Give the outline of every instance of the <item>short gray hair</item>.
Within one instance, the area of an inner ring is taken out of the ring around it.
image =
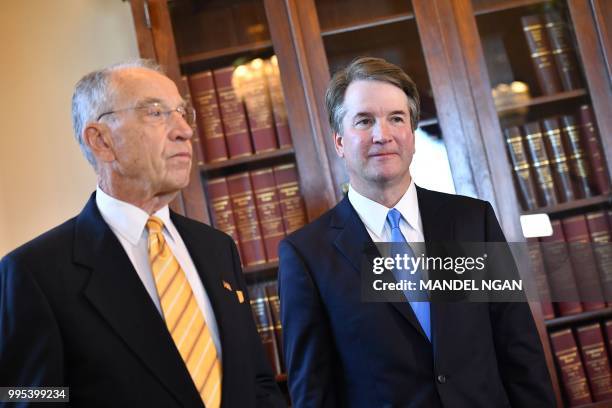
[[[342,121],[345,114],[344,103],[344,99],[347,88],[353,81],[362,80],[375,80],[388,83],[394,85],[402,90],[407,96],[410,113],[411,124],[413,131],[417,129],[420,112],[420,99],[416,85],[412,79],[399,67],[381,58],[367,57],[358,57],[351,62],[348,66],[335,73],[329,83],[325,96],[325,100],[330,126],[335,133],[342,133]]]
[[[75,137],[79,145],[81,150],[90,164],[95,168],[96,164],[95,157],[83,139],[83,132],[87,124],[96,121],[99,115],[112,109],[111,105],[116,91],[112,85],[112,74],[123,69],[136,68],[143,68],[164,74],[159,64],[152,60],[140,59],[131,61],[123,62],[112,65],[102,69],[91,72],[82,77],[75,86],[75,88],[72,98],[72,121]]]

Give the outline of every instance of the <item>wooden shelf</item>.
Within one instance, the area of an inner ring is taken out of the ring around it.
[[[577,408],[608,408],[612,407],[612,400],[606,400],[604,401],[596,402],[582,405],[578,406],[575,407]]]
[[[571,91],[559,93],[552,95],[540,96],[532,98],[528,101],[524,103],[509,105],[497,110],[498,114],[526,107],[534,106],[556,102],[577,98],[587,95],[587,93],[584,89],[580,89]]]
[[[274,279],[277,275],[278,265],[278,261],[267,263],[243,268],[243,272],[245,276],[247,283],[255,283],[260,281]]]
[[[549,0],[508,0],[503,2],[497,1],[491,4],[477,5],[474,6],[474,13],[476,16],[488,14],[507,10],[520,7],[535,5],[545,3]]]
[[[179,63],[183,65],[190,64],[215,59],[235,56],[237,57],[243,54],[253,52],[258,52],[272,48],[272,41],[263,41],[261,42],[231,47],[188,55],[179,57]]]
[[[227,169],[235,168],[251,164],[269,161],[275,159],[293,157],[295,153],[293,147],[289,147],[267,152],[255,154],[238,158],[226,160],[214,163],[201,165],[200,170],[207,173]]]
[[[321,30],[321,36],[324,38],[330,36],[352,32],[376,27],[384,25],[407,21],[414,19],[414,13],[400,13],[393,15],[374,19],[361,23],[341,26],[331,29]]]
[[[607,308],[599,310],[580,313],[575,315],[565,316],[544,321],[547,329],[556,329],[565,326],[596,320],[603,318],[612,317],[612,307],[607,307]]]
[[[584,209],[604,204],[608,204],[612,203],[612,194],[602,195],[588,198],[575,200],[568,202],[552,206],[543,207],[536,209],[522,212],[523,215],[543,213],[551,214],[555,214],[567,212],[575,210]]]

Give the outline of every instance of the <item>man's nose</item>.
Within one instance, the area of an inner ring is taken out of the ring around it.
[[[176,137],[180,137],[184,139],[190,139],[193,137],[194,129],[189,124],[186,119],[180,113],[175,111],[171,115],[171,120],[173,129],[172,134]]]
[[[375,143],[385,143],[391,140],[390,130],[388,125],[382,121],[378,121],[373,128],[372,135],[372,141]]]

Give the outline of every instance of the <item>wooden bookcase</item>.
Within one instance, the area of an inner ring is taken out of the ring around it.
[[[339,0],[130,0],[141,56],[159,61],[184,94],[188,92],[180,80],[181,76],[230,65],[240,60],[277,55],[293,142],[293,148],[223,162],[194,167],[190,184],[172,207],[188,216],[207,223],[211,221],[203,181],[215,175],[228,175],[243,170],[290,162],[296,162],[308,218],[312,220],[336,204],[342,196],[347,174],[335,153],[324,107],[324,91],[333,71],[359,55],[381,56],[399,65],[413,77],[423,98],[420,127],[428,137],[444,146],[455,192],[491,201],[509,241],[523,241],[519,215],[544,212],[556,217],[611,206],[611,195],[598,196],[523,212],[519,203],[502,127],[504,111],[497,111],[491,93],[496,72],[489,72],[486,41],[498,29],[510,33],[510,47],[523,59],[511,67],[514,74],[535,89],[529,53],[520,25],[520,16],[539,12],[543,7],[561,7],[572,25],[585,88],[544,96],[534,92],[532,98],[516,106],[504,106],[505,110],[527,109],[530,118],[565,111],[586,102],[592,105],[600,135],[608,173],[612,174],[612,100],[610,77],[611,42],[606,22],[612,21],[607,0]],[[531,307],[541,335],[560,407],[563,400],[547,330],[610,316],[610,310],[544,322],[539,304],[532,302]],[[245,269],[248,281],[275,278],[277,263]]]

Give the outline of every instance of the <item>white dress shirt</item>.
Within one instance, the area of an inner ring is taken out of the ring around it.
[[[119,200],[106,194],[98,185],[96,192],[96,203],[104,220],[109,226],[122,245],[151,299],[162,316],[160,303],[148,255],[148,230],[146,226],[149,215],[141,209],[131,204]],[[221,359],[221,343],[217,323],[210,300],[204,288],[194,264],[181,237],[170,219],[169,208],[166,206],[157,211],[154,215],[162,220],[164,224],[163,234],[172,252],[185,273],[197,303],[204,316],[216,348],[219,359]]]
[[[360,194],[349,185],[348,199],[364,224],[368,233],[374,242],[387,242],[391,241],[391,229],[386,221],[389,208]],[[394,206],[402,215],[399,225],[401,231],[408,243],[415,242],[424,242],[424,237],[415,183],[412,181],[407,190],[396,205]]]

